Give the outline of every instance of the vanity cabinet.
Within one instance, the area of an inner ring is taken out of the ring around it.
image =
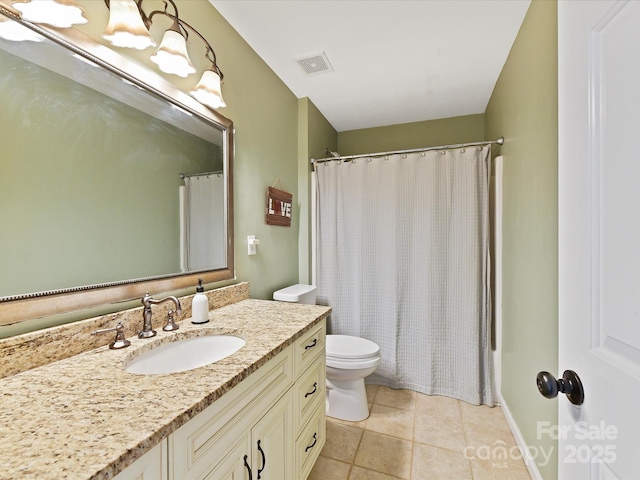
[[[123,471],[114,477],[113,480],[167,480],[167,471],[166,467],[167,457],[167,442],[163,441],[146,453]]]
[[[314,465],[325,442],[326,434],[326,424],[325,420],[326,406],[326,370],[325,363],[326,359],[325,350],[326,332],[325,321],[313,328],[299,339],[293,345],[296,382],[292,389],[294,393],[294,419],[296,434],[296,439],[294,447],[296,479],[306,479]]]
[[[236,438],[228,438],[232,442],[228,445],[222,443],[210,451],[196,468],[203,471],[200,476],[195,476],[189,471],[178,471],[173,467],[173,478],[226,479],[293,479],[292,474],[294,463],[294,459],[291,447],[293,435],[292,426],[292,400],[290,394],[286,394],[258,422],[249,432],[237,432]],[[233,430],[230,435],[236,434]],[[220,439],[223,443],[226,438]]]
[[[168,439],[169,480],[211,479],[276,480],[301,480],[307,477],[324,444],[325,436],[325,325],[323,320],[309,331],[194,418],[171,434]]]

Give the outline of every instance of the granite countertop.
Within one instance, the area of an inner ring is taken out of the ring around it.
[[[187,321],[180,322],[180,329],[175,332],[158,331],[158,336],[151,339],[129,338],[132,346],[118,351],[102,347],[24,372],[0,379],[0,476],[3,480],[18,479],[106,479],[114,476],[148,451],[169,434],[188,421],[286,347],[330,312],[329,307],[258,300],[245,300],[210,312],[210,323],[196,326]],[[239,335],[247,341],[239,351],[213,364],[185,372],[163,375],[135,375],[124,371],[123,364],[138,349],[148,350],[151,343],[165,343],[177,335],[196,335],[205,331]]]

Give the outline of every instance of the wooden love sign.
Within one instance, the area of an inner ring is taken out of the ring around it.
[[[267,193],[266,220],[266,224],[271,225],[283,226],[290,227],[291,223],[292,209],[292,194],[286,192],[272,187],[268,187]]]

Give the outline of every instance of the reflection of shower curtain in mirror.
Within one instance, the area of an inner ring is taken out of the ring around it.
[[[183,219],[184,237],[182,260],[183,270],[192,271],[220,268],[226,265],[225,231],[220,226],[225,225],[224,186],[224,176],[220,174],[189,176],[184,178],[185,187]]]

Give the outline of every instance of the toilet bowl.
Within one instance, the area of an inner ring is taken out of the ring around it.
[[[375,371],[381,361],[379,346],[373,342],[362,338],[343,335],[327,335],[326,342],[327,413],[328,416],[349,421],[360,421],[366,419],[369,415],[364,379]]]
[[[362,338],[344,335],[326,335],[326,365],[327,407],[326,414],[331,417],[349,421],[360,421],[366,419],[369,415],[364,378],[373,373],[381,362],[379,346],[373,342]],[[315,304],[317,291],[316,286],[298,284],[274,292],[273,296],[274,300],[299,303]]]

